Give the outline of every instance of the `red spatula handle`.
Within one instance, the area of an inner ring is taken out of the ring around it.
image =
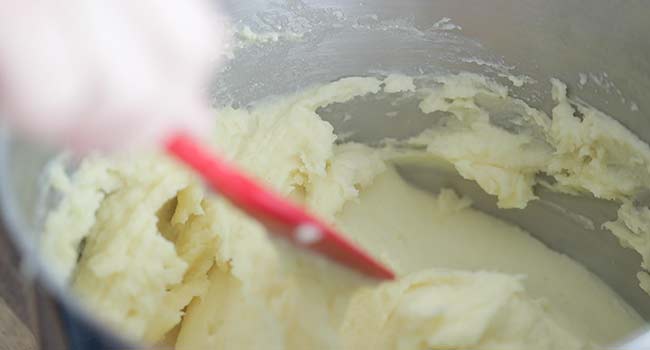
[[[236,206],[269,228],[271,233],[284,237],[297,245],[319,253],[334,261],[378,279],[394,279],[394,273],[371,256],[341,235],[332,228],[306,212],[305,210],[262,186],[231,165],[217,157],[195,141],[189,135],[178,133],[169,138],[165,145],[168,153],[174,156],[193,169],[216,191],[228,199]]]

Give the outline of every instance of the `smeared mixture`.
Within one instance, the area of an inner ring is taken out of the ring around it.
[[[488,193],[497,197],[501,208],[523,208],[536,197],[533,188],[541,182],[554,190],[577,195],[587,193],[621,203],[618,220],[605,225],[627,245],[644,256],[643,271],[650,262],[650,210],[634,206],[633,198],[640,189],[650,187],[650,148],[611,118],[598,111],[567,99],[565,84],[552,80],[555,105],[551,117],[509,96],[507,88],[480,76],[465,73],[441,78],[421,87],[410,77],[392,75],[384,80],[371,77],[348,78],[245,109],[222,109],[216,114],[213,147],[274,189],[323,217],[395,270],[400,277],[394,282],[378,284],[271,240],[263,228],[221,198],[206,191],[197,177],[164,156],[151,154],[125,157],[88,157],[70,177],[56,169],[52,181],[64,196],[59,206],[49,214],[43,248],[52,266],[93,312],[118,329],[146,342],[169,342],[182,349],[588,349],[614,341],[641,327],[644,321],[598,278],[569,258],[552,251],[521,229],[473,209],[471,201],[446,188],[436,195],[413,188],[398,175],[393,165],[405,159],[435,160],[453,166],[463,178],[474,180]],[[332,126],[317,115],[318,108],[377,93],[409,93],[420,97],[419,109],[440,119],[435,126],[410,139],[392,142],[375,148],[355,143],[336,144]],[[640,271],[641,285],[648,289],[650,276]]]

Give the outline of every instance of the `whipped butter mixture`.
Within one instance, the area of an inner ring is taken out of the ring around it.
[[[497,198],[500,208],[523,208],[535,198],[535,186],[543,185],[564,193],[589,194],[621,203],[618,220],[605,224],[625,245],[638,251],[645,258],[639,272],[650,265],[650,209],[635,206],[633,198],[640,189],[650,187],[650,148],[613,119],[596,110],[567,99],[565,84],[552,79],[554,106],[551,116],[509,96],[507,88],[481,76],[465,73],[437,78],[425,86],[406,76],[348,78],[244,109],[227,108],[217,112],[212,142],[214,148],[284,196],[302,204],[337,227],[397,272],[398,280],[379,284],[270,239],[262,226],[204,188],[197,177],[162,154],[87,157],[70,177],[60,167],[53,172],[53,184],[63,194],[59,206],[49,214],[42,248],[51,265],[93,312],[118,330],[149,343],[165,342],[182,349],[593,349],[625,337],[643,325],[642,319],[599,279],[570,258],[550,250],[525,231],[471,208],[471,200],[445,188],[436,195],[410,187],[396,172],[393,164],[407,158],[444,162]],[[420,97],[420,111],[440,119],[435,126],[411,138],[373,148],[357,143],[338,143],[332,126],[317,115],[317,109],[368,94],[397,94],[406,92]],[[650,275],[639,273],[640,286],[650,290]]]

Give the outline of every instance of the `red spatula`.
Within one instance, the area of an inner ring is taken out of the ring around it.
[[[334,261],[375,278],[386,280],[394,279],[394,273],[363,250],[352,243],[328,225],[308,213],[303,209],[285,199],[248,177],[242,172],[210,152],[188,135],[179,133],[166,140],[166,151],[177,158],[200,174],[212,188],[242,210],[266,226],[271,233],[287,239],[298,246],[321,254]]]

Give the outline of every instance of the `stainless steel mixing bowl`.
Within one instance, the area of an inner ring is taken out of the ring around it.
[[[650,20],[650,2],[638,1],[615,2],[604,0],[465,0],[356,0],[289,0],[285,1],[229,0],[221,4],[230,13],[235,29],[249,27],[255,32],[298,33],[269,43],[241,41],[234,45],[234,56],[218,74],[212,91],[215,104],[245,105],[262,97],[293,92],[313,84],[331,81],[346,76],[400,72],[410,74],[432,74],[465,71],[479,72],[503,81],[503,74],[526,74],[538,82],[513,89],[513,93],[533,106],[550,110],[549,77],[556,77],[568,83],[571,94],[616,118],[646,142],[650,141],[650,119],[644,112],[650,111]],[[414,185],[434,191],[444,184],[474,198],[479,209],[520,225],[549,246],[574,258],[604,280],[644,317],[650,320],[650,297],[639,289],[636,276],[641,260],[634,251],[622,248],[613,236],[599,228],[601,223],[615,218],[616,204],[606,201],[541,192],[545,202],[557,204],[593,220],[595,228],[591,229],[558,211],[555,206],[534,202],[525,210],[496,210],[494,199],[480,191],[474,184],[452,176],[445,178],[430,176],[431,169],[404,166],[399,172]],[[56,202],[56,196],[43,189],[43,172],[51,154],[12,137],[5,130],[0,137],[0,191],[4,215],[18,248],[45,284],[67,308],[75,308],[76,302],[67,291],[49,278],[45,264],[38,260],[35,250],[45,210]],[[360,105],[363,113],[344,125],[336,110],[322,110],[323,117],[331,121],[337,132],[355,132],[354,140],[371,142],[383,137],[406,137],[427,126],[415,113],[410,121],[366,117],[377,115],[382,106]]]

